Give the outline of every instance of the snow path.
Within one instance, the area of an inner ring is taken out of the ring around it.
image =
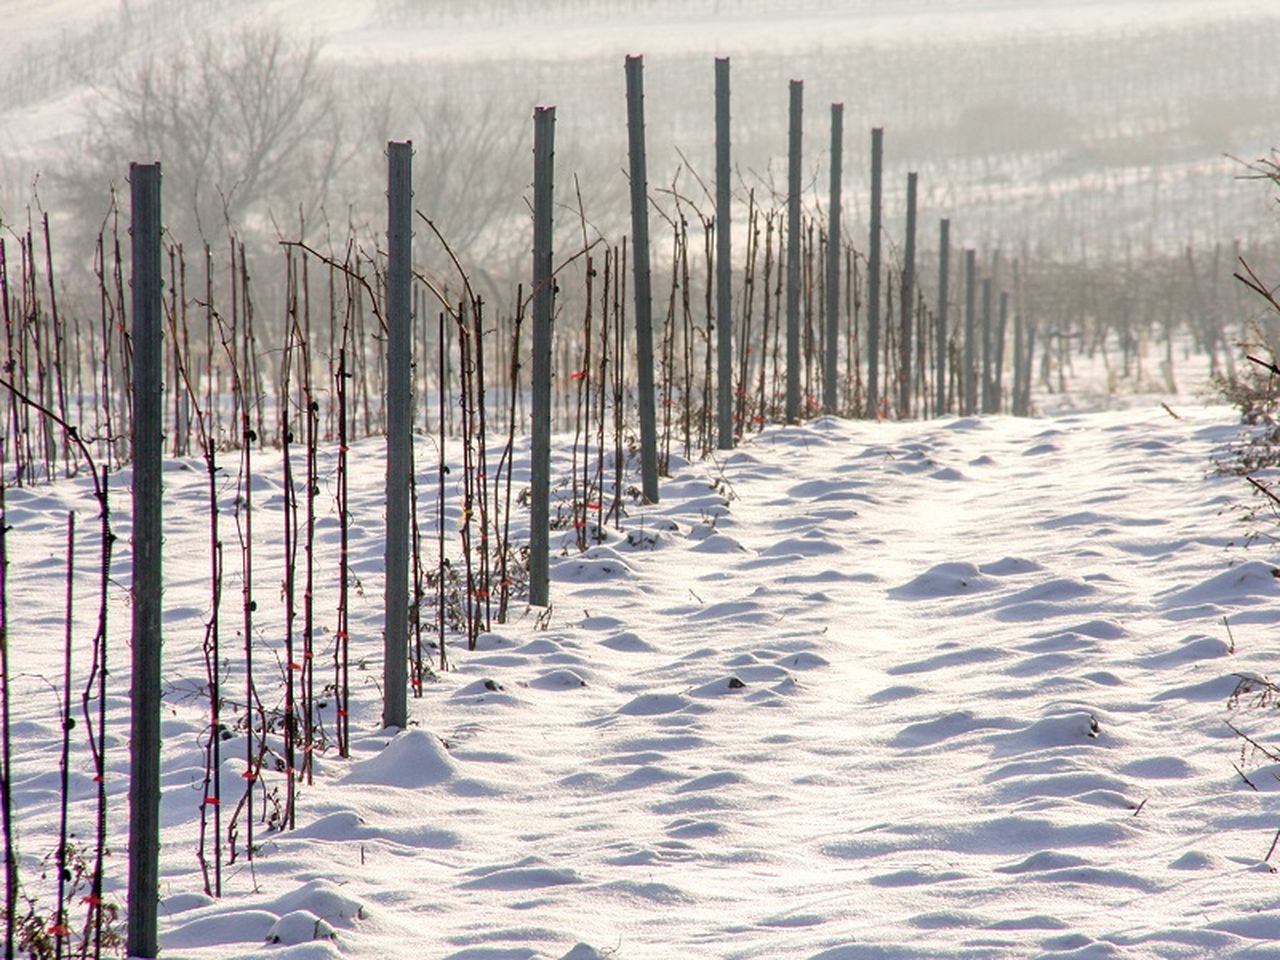
[[[501,692],[462,682],[442,710],[426,701],[422,720],[447,737],[460,771],[507,786],[479,790],[460,773],[443,793],[480,848],[451,851],[457,904],[476,919],[459,930],[443,890],[441,949],[505,945],[517,956],[544,932],[563,931],[626,956],[881,956],[1024,956],[1028,949],[1110,952],[1109,944],[1225,949],[1233,937],[1201,928],[1221,896],[1224,870],[1245,874],[1262,854],[1271,819],[1229,769],[1219,716],[1235,681],[1218,617],[1277,593],[1265,565],[1249,561],[1216,582],[1204,569],[1226,570],[1230,522],[1216,517],[1211,492],[1233,482],[1200,479],[1210,444],[1225,431],[1176,421],[1158,413],[893,426],[821,421],[801,429],[776,429],[723,460],[724,487],[710,488],[704,467],[683,468],[663,488],[664,503],[633,524],[633,539],[653,538],[650,549],[604,545],[556,565],[557,614],[547,635],[489,637],[484,656],[457,655],[464,674],[497,680]],[[1247,867],[1223,859],[1248,850]]]
[[[1240,750],[1222,721],[1239,673],[1272,668],[1278,588],[1262,550],[1227,549],[1243,532],[1228,505],[1244,497],[1241,479],[1207,477],[1209,451],[1235,432],[1226,409],[1192,410],[1176,421],[1158,408],[1030,420],[1003,418],[878,425],[829,419],[768,431],[714,463],[674,465],[659,506],[634,510],[625,538],[555,558],[551,621],[540,631],[530,616],[482,637],[479,651],[451,650],[454,669],[411,704],[415,727],[395,738],[378,732],[373,672],[355,693],[353,762],[326,757],[300,801],[298,831],[266,835],[253,880],[241,863],[228,872],[228,897],[214,903],[201,895],[193,856],[200,711],[178,695],[195,676],[202,597],[200,473],[175,469],[168,475],[170,612],[166,670],[175,713],[166,721],[165,957],[446,957],[457,960],[713,957],[1263,957],[1280,930],[1280,895],[1264,858],[1277,824],[1269,769],[1252,770],[1253,792],[1230,766]],[[53,814],[48,746],[56,726],[32,705],[19,757],[19,810]],[[364,655],[378,647],[381,542],[369,524],[352,542],[365,590],[353,615]],[[23,534],[42,523],[56,545],[57,503],[80,492],[71,484],[18,497],[10,519]],[[352,479],[355,516],[377,515],[381,481],[372,455]],[[124,818],[124,763],[115,749],[113,817]],[[48,597],[43,630],[57,630],[56,598]],[[241,764],[228,757],[223,774],[234,785]],[[279,495],[264,478],[261,503]]]
[[[646,604],[659,614],[639,638],[650,644],[619,696],[638,695],[614,713],[585,723],[600,734],[567,764],[560,786],[585,787],[616,816],[649,829],[572,860],[585,875],[617,862],[645,866],[654,883],[674,872],[681,919],[698,932],[678,946],[725,956],[802,955],[819,944],[921,942],[922,952],[898,945],[893,956],[989,956],[1025,949],[1028,927],[1044,949],[1083,945],[1118,931],[1120,941],[1142,938],[1145,924],[1122,919],[1157,897],[1205,896],[1176,864],[1197,841],[1219,850],[1216,826],[1199,809],[1207,783],[1224,777],[1221,756],[1186,757],[1186,739],[1207,734],[1235,682],[1226,666],[1205,676],[1204,665],[1228,652],[1213,623],[1219,609],[1275,592],[1267,572],[1247,563],[1201,607],[1192,591],[1171,590],[1183,551],[1202,565],[1225,541],[1206,531],[1203,483],[1159,469],[1170,457],[1185,465],[1189,427],[1162,417],[1065,418],[1053,424],[969,421],[889,428],[821,421],[803,430],[777,430],[725,460],[724,473],[742,499],[722,515],[701,480],[677,478],[663,489],[679,531],[650,556],[626,558],[637,572],[612,590],[611,605]],[[662,943],[672,921],[662,909],[639,938]],[[594,804],[579,805],[578,834],[598,835]],[[1163,690],[1199,679],[1215,681],[1154,699],[1134,691]],[[587,618],[584,639],[619,625]],[[700,573],[700,556],[733,557]],[[1212,634],[1186,633],[1183,619],[1195,619]],[[697,767],[680,762],[681,750],[697,750]],[[690,505],[716,522],[696,525]]]

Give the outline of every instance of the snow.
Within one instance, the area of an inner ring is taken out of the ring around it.
[[[394,29],[383,28],[372,16],[362,24],[335,14],[328,19],[334,38],[331,55],[348,61],[388,56],[396,60],[496,60],[516,54],[534,60],[586,59],[609,54],[617,57],[640,50],[653,57],[710,52],[743,54],[836,48],[856,42],[882,46],[918,42],[923,37],[967,39],[997,36],[1046,34],[1063,35],[1140,27],[1153,23],[1196,25],[1228,17],[1270,16],[1272,9],[1253,0],[1227,0],[1208,5],[1198,0],[1111,0],[1105,3],[1061,0],[1028,4],[1020,0],[1000,2],[918,2],[820,4],[780,12],[763,8],[721,14],[698,7],[691,11],[669,7],[652,10],[645,6],[616,9],[608,16],[516,14],[510,18],[521,29],[512,33],[500,28],[507,24],[486,21],[417,27],[401,24]]]
[[[552,564],[554,610],[540,625],[532,610],[482,636],[475,652],[451,638],[451,669],[412,701],[409,730],[379,727],[380,443],[360,445],[351,484],[362,592],[353,609],[353,657],[369,661],[352,694],[352,760],[320,756],[314,786],[301,786],[296,831],[257,833],[258,858],[227,868],[225,897],[205,898],[195,860],[203,706],[196,696],[206,603],[202,470],[176,461],[166,475],[167,582],[162,944],[165,957],[795,957],[1260,956],[1280,929],[1280,902],[1267,858],[1277,780],[1264,762],[1234,770],[1241,748],[1224,719],[1254,730],[1263,717],[1227,707],[1241,677],[1268,674],[1279,587],[1266,547],[1245,548],[1230,502],[1245,495],[1240,479],[1210,473],[1209,454],[1236,431],[1230,409],[1174,402],[1177,414],[1137,400],[1127,409],[1044,417],[873,424],[826,419],[768,430],[707,463],[676,463],[659,505],[633,509],[625,531],[579,555],[568,542]],[[26,873],[56,838],[57,697],[43,677],[60,677],[60,576],[65,509],[78,510],[83,588],[95,547],[86,484],[9,491],[11,626],[15,655],[14,796]],[[111,894],[123,897],[128,673],[118,645],[110,688]],[[274,482],[260,489],[259,580],[279,571]],[[73,738],[72,824],[89,832],[93,789],[87,750]],[[273,589],[258,599],[264,625],[279,616]],[[228,755],[227,796],[243,786]],[[120,542],[116,576],[127,576],[127,539]],[[261,663],[279,639],[264,626]],[[127,623],[117,591],[114,622]]]
[[[1042,0],[917,0],[791,3],[776,11],[763,3],[728,4],[722,12],[701,1],[688,9],[675,2],[621,5],[604,16],[598,12],[586,14],[570,5],[548,11],[532,5],[523,10],[507,3],[500,15],[482,6],[471,16],[433,12],[428,4],[404,4],[415,13],[398,18],[394,4],[355,5],[337,0],[249,0],[218,4],[196,3],[182,26],[188,30],[214,30],[251,22],[301,23],[310,33],[329,37],[334,54],[344,58],[481,60],[518,54],[535,60],[621,55],[641,48],[654,55],[707,52],[709,45],[744,52],[838,46],[853,39],[883,43],[912,42],[924,35],[949,37],[1121,30],[1153,23],[1192,24],[1275,14],[1269,4],[1256,0]],[[20,0],[0,0],[0,19],[12,44],[6,55],[16,58],[25,46],[85,34],[102,25],[127,24],[139,30],[164,14],[161,0],[45,0],[37,6]]]
[[[257,857],[226,866],[223,898],[206,897],[196,859],[207,717],[201,649],[209,606],[206,476],[200,461],[170,461],[165,477],[166,584],[161,941],[165,958],[580,960],[688,957],[795,958],[1250,957],[1275,955],[1280,909],[1271,853],[1280,766],[1245,751],[1225,720],[1265,740],[1267,714],[1233,705],[1242,681],[1272,674],[1280,584],[1267,541],[1246,546],[1243,480],[1212,473],[1210,455],[1236,434],[1233,410],[1180,398],[1089,391],[1106,377],[1093,370],[1066,395],[1037,397],[1043,416],[868,424],[827,418],[767,431],[702,463],[675,459],[658,506],[632,507],[624,530],[582,553],[557,542],[550,617],[523,608],[468,650],[451,635],[448,671],[426,686],[405,731],[381,728],[382,442],[352,445],[352,757],[317,756],[315,784],[300,785],[297,830],[256,829]],[[50,486],[7,490],[14,811],[27,891],[48,898],[47,861],[57,843],[65,514],[77,513],[74,690],[85,685],[98,545],[90,486],[84,477]],[[561,22],[544,34],[472,24],[386,30],[350,4],[273,0],[269,16],[313,22],[336,60],[509,57],[548,58],[701,52],[706,34],[722,52],[845,46],[851,36],[890,43],[921,33],[921,4],[867,13],[829,6],[781,32],[768,14],[715,23],[667,12],[617,23]],[[1259,3],[1133,0],[1123,3],[955,3],[929,27],[957,34],[1090,31],[1100,26],[1275,14]],[[106,780],[110,801],[109,898],[124,903],[127,833],[129,472],[116,473]],[[282,628],[279,455],[262,454],[254,487],[259,686],[278,701]],[[11,56],[30,44],[56,50],[59,25],[114,23],[122,5],[0,2]],[[323,452],[317,607],[327,657],[333,639],[338,535],[332,448]],[[219,483],[227,555],[223,628],[229,682],[240,682],[233,482]],[[71,824],[80,844],[92,836],[95,782],[82,726],[71,737]],[[84,88],[7,118],[17,144],[65,132]],[[238,735],[218,771],[227,798],[244,790]],[[262,5],[238,4],[226,17],[264,16]],[[559,438],[557,472],[566,473],[569,438]],[[433,490],[434,468],[422,462],[419,483]]]

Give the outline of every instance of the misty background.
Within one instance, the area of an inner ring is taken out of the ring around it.
[[[675,194],[710,211],[714,56],[732,57],[735,200],[769,207],[785,194],[787,82],[805,80],[805,204],[815,213],[824,207],[830,102],[845,103],[845,232],[855,245],[866,246],[870,127],[885,127],[886,234],[899,236],[907,171],[919,171],[921,237],[937,236],[930,223],[949,216],[956,245],[1079,264],[1174,263],[1185,248],[1213,252],[1225,278],[1237,252],[1266,249],[1275,227],[1272,194],[1252,168],[1274,145],[1273,119],[1280,114],[1280,14],[1245,2],[1049,2],[758,0],[379,0],[366,4],[248,0],[175,4],[143,0],[31,5],[3,0],[0,15],[9,38],[0,50],[0,220],[11,233],[48,210],[63,262],[86,265],[132,160],[163,162],[166,225],[172,239],[189,243],[238,233],[268,261],[281,238],[337,243],[353,229],[375,239],[385,228],[385,141],[406,138],[415,142],[415,201],[494,297],[504,298],[527,271],[533,106],[557,105],[558,232],[568,244],[581,235],[577,194],[592,232],[615,239],[627,231],[624,53],[645,53],[650,186],[656,204]],[[417,258],[427,273],[449,269],[421,230]]]

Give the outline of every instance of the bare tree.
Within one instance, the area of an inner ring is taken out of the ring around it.
[[[164,166],[167,227],[181,236],[217,233],[227,220],[241,229],[265,226],[271,213],[313,212],[320,207],[352,152],[332,71],[321,61],[318,41],[294,41],[280,27],[241,30],[229,37],[205,38],[162,56],[154,54],[101,90],[89,113],[82,166],[57,178],[91,209],[105,194],[105,183],[118,179],[130,160],[159,160]]]
[[[360,163],[353,166],[352,186],[380,184],[385,164],[379,148],[390,139],[411,139],[415,148],[414,207],[430,219],[489,300],[500,300],[511,291],[505,289],[508,267],[517,275],[524,265],[523,252],[528,245],[529,211],[523,199],[528,187],[528,159],[532,146],[524,103],[496,103],[466,90],[440,89],[428,74],[398,72],[393,81],[382,71],[365,71],[350,78],[359,98],[357,140],[360,145]],[[449,263],[430,232],[423,231],[416,257],[426,265]],[[365,203],[373,197],[361,197],[361,209],[375,209]]]

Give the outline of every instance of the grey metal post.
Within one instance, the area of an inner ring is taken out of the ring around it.
[[[1015,313],[1014,326],[1013,360],[1014,364],[1012,393],[1011,402],[1013,415],[1022,416],[1025,412],[1022,405],[1023,387],[1025,374],[1024,357],[1024,327],[1022,313],[1019,311]]]
[[[942,415],[947,409],[947,349],[949,298],[949,282],[950,224],[949,219],[943,218],[940,223],[939,255],[940,259],[936,346],[936,396],[935,415]]]
[[[642,496],[646,502],[659,502],[655,384],[653,351],[651,287],[643,81],[643,57],[627,56],[625,63],[631,202],[633,283],[637,345],[638,407],[640,423]]]
[[[917,192],[918,176],[917,172],[909,172],[907,187],[907,215],[901,302],[900,307],[901,318],[899,343],[900,363],[898,409],[899,418],[909,417],[912,397],[912,335],[914,312]],[[924,344],[919,344],[916,349],[921,349]]]
[[[880,322],[882,172],[883,152],[883,128],[872,128],[871,164],[870,229],[868,263],[867,300],[867,334],[868,374],[867,413],[874,420],[878,415],[880,395],[879,375]]]
[[[132,450],[133,464],[132,494],[133,498],[132,671],[130,752],[131,756],[127,954],[151,959],[157,956],[161,720],[162,468],[163,425],[162,414],[161,164],[131,164],[133,395]]]
[[[549,558],[548,554],[553,290],[553,196],[555,107],[537,107],[535,111],[534,153],[535,159],[534,187],[532,380],[530,554],[529,595],[531,605],[546,607],[549,603]]]
[[[1031,416],[1031,398],[1035,344],[1036,339],[1037,327],[1034,322],[1026,326],[1025,334],[1026,344],[1025,342],[1023,391],[1021,401],[1021,411],[1023,416]]]
[[[992,390],[992,381],[994,361],[994,333],[992,319],[992,283],[990,278],[984,278],[982,284],[982,413],[993,413]]]
[[[975,377],[976,329],[976,251],[968,248],[965,252],[965,319],[962,370],[962,415],[973,415],[977,405],[977,397]]]
[[[1001,291],[999,302],[999,318],[996,332],[993,389],[993,410],[997,413],[1003,412],[1003,369],[1005,354],[1005,345],[1007,330],[1009,296],[1007,291]]]
[[[387,347],[387,396],[384,639],[384,684],[383,727],[407,728],[407,699],[410,489],[413,468],[411,379],[412,281],[412,144],[408,140],[388,143],[388,271],[385,295],[388,332]]]
[[[802,145],[803,81],[793,79],[790,83],[789,119],[789,136],[786,289],[786,383],[785,418],[788,423],[797,422],[800,411],[800,384],[801,366],[800,347],[801,223],[800,210]]]
[[[731,270],[731,209],[730,176],[731,161],[730,140],[730,62],[728,58],[717,58],[715,64],[716,138],[716,221],[717,345],[717,379],[718,449],[728,450],[734,447],[733,424],[732,338],[733,334]]]
[[[838,359],[841,255],[843,103],[832,103],[831,108],[831,155],[827,260],[825,274],[825,304],[826,324],[823,390],[823,413],[835,414],[838,404]]]

